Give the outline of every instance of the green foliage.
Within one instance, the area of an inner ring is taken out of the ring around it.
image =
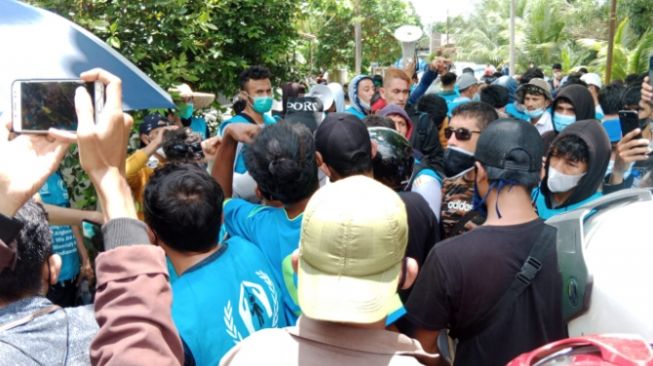
[[[247,65],[264,64],[271,68],[277,80],[283,80],[290,73],[292,58],[288,54],[288,49],[297,36],[292,21],[300,8],[296,0],[208,0],[204,1],[168,0],[146,1],[110,0],[29,0],[34,4],[56,12],[87,28],[121,53],[162,86],[166,88],[180,82],[187,82],[196,90],[220,92],[231,96],[237,89],[236,77]]]
[[[630,18],[625,18],[619,24],[616,30],[613,46],[612,80],[623,80],[628,74],[640,74],[648,71],[648,60],[650,55],[653,54],[653,27],[639,38],[634,32],[630,24]],[[597,57],[591,64],[597,71],[604,75],[606,71],[606,64],[604,60],[606,59],[608,50],[608,42],[602,41],[589,42],[585,45],[598,52]]]
[[[648,33],[651,27],[653,27],[653,5],[650,0],[623,0],[618,2],[618,12],[624,16],[626,16],[631,19],[629,26],[636,35],[640,37]]]
[[[354,27],[355,21],[360,21],[362,32],[363,68],[369,67],[371,63],[376,62],[382,65],[393,64],[401,55],[401,49],[399,44],[393,36],[394,30],[404,24],[421,25],[412,7],[402,0],[360,0],[360,17],[356,18],[354,8],[354,0],[349,1],[333,0],[306,0],[304,6],[303,16],[299,24],[299,29],[303,32],[317,36],[313,58],[316,69],[329,69],[333,67],[343,67],[353,70],[355,60]]]

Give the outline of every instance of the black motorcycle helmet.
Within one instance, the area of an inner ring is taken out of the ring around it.
[[[377,143],[377,151],[372,161],[374,178],[375,179],[396,191],[401,191],[406,189],[412,175],[414,163],[413,150],[409,142],[400,134],[396,131],[385,127],[372,127],[368,129],[372,141]]]

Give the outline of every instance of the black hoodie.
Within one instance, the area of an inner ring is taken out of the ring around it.
[[[589,155],[589,160],[587,163],[588,171],[581,179],[568,199],[557,208],[564,207],[583,201],[596,193],[602,182],[606,172],[610,158],[611,152],[611,147],[609,139],[601,123],[596,120],[585,120],[575,122],[567,127],[555,138],[554,143],[563,137],[569,135],[573,135],[577,136],[585,142],[588,147]],[[546,174],[540,186],[541,193],[545,198],[546,206],[552,209],[551,200],[551,193],[548,188],[548,172],[551,154],[551,150],[547,154],[547,161],[545,167]]]
[[[574,84],[562,88],[557,95],[552,104],[551,110],[553,115],[557,105],[561,100],[570,103],[574,108],[576,116],[576,121],[595,119],[596,115],[596,108],[592,96],[587,87],[580,85]],[[545,151],[548,151],[548,148],[553,140],[561,132],[556,130],[555,123],[553,125],[554,130],[547,132],[542,136],[545,144]]]

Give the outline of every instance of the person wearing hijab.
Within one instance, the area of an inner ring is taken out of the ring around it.
[[[372,96],[374,95],[375,89],[374,83],[372,78],[366,75],[357,75],[349,84],[348,93],[351,106],[344,111],[354,115],[361,120],[370,113]]]

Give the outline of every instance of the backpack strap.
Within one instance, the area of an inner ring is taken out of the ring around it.
[[[452,337],[462,340],[466,340],[475,336],[487,328],[498,314],[508,309],[513,303],[530,285],[542,268],[542,259],[549,247],[556,244],[557,229],[549,225],[544,224],[544,227],[531,249],[519,272],[516,275],[509,288],[495,305],[477,321],[466,328],[451,333]]]

